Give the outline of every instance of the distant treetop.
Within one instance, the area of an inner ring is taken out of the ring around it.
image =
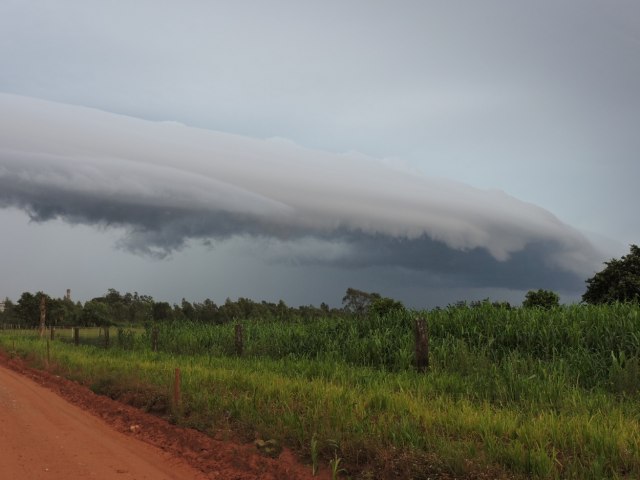
[[[612,259],[608,262],[605,262],[606,267],[587,280],[587,289],[582,298],[583,301],[590,304],[597,304],[619,302],[640,302],[640,248],[636,245],[631,245],[629,254],[623,256],[619,259]]]
[[[559,306],[559,297],[557,293],[549,290],[539,289],[538,291],[530,290],[526,295],[522,306],[525,308],[537,308],[550,309]]]

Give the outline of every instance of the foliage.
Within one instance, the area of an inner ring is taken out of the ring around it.
[[[109,310],[107,305],[101,302],[93,300],[92,301],[86,302],[81,314],[80,319],[83,326],[90,326],[94,325],[99,326],[106,326],[110,324],[109,315]]]
[[[121,294],[115,289],[109,289],[106,295],[92,299],[92,302],[98,302],[104,304],[107,308],[107,315],[110,324],[140,324],[150,320],[152,317],[152,310],[155,303],[151,296],[143,295],[139,295],[138,292]]]
[[[291,320],[244,319],[246,356],[239,358],[233,354],[233,325],[180,321],[165,321],[160,326],[160,352],[151,352],[146,332],[138,332],[128,348],[77,347],[59,340],[51,343],[51,364],[74,379],[122,392],[127,387],[169,396],[175,367],[182,368],[184,416],[175,415],[177,423],[206,430],[232,429],[277,439],[327,467],[337,457],[350,478],[429,478],[446,472],[458,478],[640,478],[640,396],[640,306],[632,304],[577,305],[549,310],[496,308],[487,302],[473,307],[455,307],[429,312],[397,312],[356,322],[349,316]],[[413,317],[426,316],[430,330],[432,365],[429,375],[419,374],[411,368]],[[47,349],[33,334],[0,333],[0,345],[44,362]]]
[[[172,309],[170,304],[166,302],[157,302],[153,304],[152,310],[152,314],[153,320],[157,322],[166,320],[171,317]]]
[[[371,316],[365,321],[355,321],[350,316],[307,319],[268,320],[248,319],[240,321],[244,334],[244,357],[284,360],[334,361],[353,366],[366,367],[389,372],[404,372],[413,370],[414,340],[413,329],[416,316],[427,318],[430,340],[431,363],[435,367],[474,377],[474,399],[497,403],[520,398],[528,384],[525,378],[532,375],[543,378],[553,374],[560,381],[584,388],[598,388],[613,392],[632,392],[640,380],[634,373],[634,359],[640,360],[640,307],[630,304],[597,306],[577,305],[550,310],[538,309],[507,309],[487,304],[475,307],[456,307],[430,312],[416,312],[396,310],[385,316]],[[235,357],[234,323],[215,325],[180,320],[158,323],[158,350],[173,355],[204,355],[218,357]],[[150,347],[151,326],[147,330],[137,328],[132,344]],[[504,374],[511,379],[510,388],[501,394],[498,384]]]
[[[4,303],[4,310],[0,312],[0,322],[4,324],[18,324],[18,319],[16,309],[16,305],[9,298],[5,298]]]
[[[605,262],[606,267],[587,280],[587,289],[581,298],[585,303],[596,304],[619,302],[640,302],[640,248],[636,245],[631,245],[629,254],[622,256],[621,259],[612,259],[608,262]]]
[[[123,294],[113,290],[82,305],[48,298],[49,320],[68,323],[75,318],[86,324],[133,323],[148,327],[120,328],[108,351],[96,327],[93,338],[81,334],[82,346],[73,347],[69,331],[60,330],[50,349],[52,367],[77,380],[122,391],[134,384],[136,391],[170,392],[172,373],[177,366],[183,371],[183,416],[175,415],[177,423],[210,431],[220,427],[272,436],[321,463],[343,468],[351,478],[387,478],[383,472],[394,472],[395,478],[423,478],[446,471],[461,478],[640,478],[640,320],[640,305],[632,302],[601,305],[578,305],[550,308],[517,308],[485,300],[424,312],[411,312],[394,300],[354,289],[347,290],[344,310],[310,306],[290,307],[283,303],[257,302],[244,298],[218,305],[211,301],[173,305],[136,294]],[[427,318],[430,341],[430,371],[427,376],[413,371],[413,325],[417,316]],[[47,349],[33,334],[0,332],[0,346],[44,362]],[[7,315],[19,316],[25,325],[37,324],[39,294],[26,293],[0,317],[6,323]],[[558,304],[554,292],[529,291],[525,307]],[[244,327],[244,353],[240,359],[234,352],[234,320]],[[150,321],[159,320],[158,352],[150,351]]]
[[[548,290],[540,289],[536,291],[531,290],[527,293],[523,302],[523,308],[535,308],[550,309],[559,306],[559,296],[555,292]]]
[[[78,304],[74,304],[70,299],[50,299],[46,307],[47,324],[59,326],[60,325],[73,325],[78,323],[81,315],[81,311],[82,307]]]
[[[492,301],[488,298],[486,298],[482,300],[476,300],[469,302],[465,301],[467,300],[458,301],[454,303],[447,306],[448,309],[454,309],[459,308],[463,309],[468,308],[483,308],[492,307],[500,309],[505,309],[509,310],[513,308],[509,302],[505,301]],[[440,307],[436,307],[435,310],[440,312],[441,308]]]
[[[342,300],[343,308],[346,312],[359,316],[362,316],[366,314],[372,302],[381,298],[380,294],[376,293],[369,293],[350,287],[347,290]]]
[[[253,319],[263,321],[280,320],[284,321],[311,320],[322,318],[344,316],[345,312],[341,309],[331,308],[324,303],[317,307],[311,305],[295,307],[291,307],[281,300],[277,303],[264,301],[258,302],[242,297],[234,301],[228,298],[221,306],[209,299],[192,303],[183,298],[180,305],[172,305],[166,302],[156,301],[150,296],[137,294],[138,292],[122,294],[114,289],[109,289],[104,296],[94,298],[84,304],[74,303],[67,299],[56,299],[46,296],[47,314],[47,325],[64,326],[80,325],[85,326],[120,325],[144,325],[151,321],[162,322],[184,321],[197,323],[222,325],[244,319]],[[0,313],[0,324],[20,324],[24,326],[36,326],[39,320],[39,303],[42,292],[35,293],[24,292],[15,306],[8,298],[6,313]]]
[[[370,314],[381,316],[386,315],[396,310],[404,310],[402,303],[391,298],[383,297],[378,293],[370,293],[350,287],[347,290],[342,300],[343,308],[344,312],[360,317]]]
[[[404,307],[402,303],[393,299],[385,297],[380,297],[382,298],[377,298],[372,301],[369,308],[370,312],[376,315],[380,316],[384,316],[390,314],[391,312],[404,310]]]
[[[51,301],[50,297],[42,292],[37,292],[35,295],[28,292],[24,292],[17,302],[15,310],[17,317],[24,326],[33,327],[39,325],[40,311],[40,303],[42,298],[45,298],[46,305],[50,305]]]

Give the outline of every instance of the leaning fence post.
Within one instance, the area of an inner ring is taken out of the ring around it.
[[[235,345],[236,355],[241,356],[243,352],[243,329],[242,325],[238,323],[238,324],[235,325]]]
[[[79,334],[80,330],[79,327],[73,327],[73,333],[74,345],[77,346],[79,345],[80,336]]]
[[[420,318],[416,319],[414,332],[415,336],[415,366],[418,372],[425,372],[429,367],[429,336],[425,318]]]

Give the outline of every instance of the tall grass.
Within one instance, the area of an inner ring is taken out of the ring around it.
[[[493,373],[512,378],[533,375],[587,388],[600,387],[633,394],[640,386],[638,363],[640,356],[640,307],[632,305],[619,304],[610,306],[574,306],[557,308],[549,311],[532,309],[502,309],[486,305],[476,308],[453,308],[428,312],[395,312],[387,316],[358,319],[348,318],[327,318],[310,321],[285,322],[271,321],[244,321],[244,356],[253,357],[328,360],[398,372],[412,369],[413,357],[413,323],[416,316],[426,316],[429,326],[432,364],[434,368],[474,376],[481,372],[484,378],[491,369],[498,369]],[[234,356],[235,352],[234,339],[234,325],[208,325],[181,322],[160,325],[159,350],[170,353],[188,355]],[[144,339],[138,339],[135,345],[150,344],[148,331]]]
[[[497,309],[488,306],[450,309],[425,313],[396,313],[384,318],[354,319],[323,319],[312,322],[243,322],[245,346],[242,359],[235,356],[233,325],[166,324],[160,326],[159,352],[150,352],[149,332],[129,332],[133,339],[123,348],[76,347],[59,341],[50,348],[53,360],[65,374],[106,391],[121,383],[144,390],[149,385],[169,398],[173,368],[180,366],[183,372],[183,408],[177,421],[208,431],[227,429],[276,438],[310,456],[312,442],[325,463],[340,457],[342,467],[365,478],[368,469],[378,478],[426,478],[433,472],[446,471],[456,476],[505,473],[537,478],[640,478],[640,378],[639,357],[640,314],[638,306],[618,305],[603,307],[565,307],[550,311]],[[413,320],[416,315],[427,315],[431,344],[431,369],[426,375],[413,372]],[[43,343],[31,337],[0,335],[3,349],[44,356]]]

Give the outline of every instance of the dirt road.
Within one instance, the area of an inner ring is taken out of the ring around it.
[[[207,478],[179,459],[174,458],[158,449],[111,429],[101,421],[28,379],[4,368],[0,368],[0,479],[81,479],[163,480],[192,478],[201,479]]]
[[[0,359],[0,479],[23,480],[60,480],[87,479],[122,480],[217,479],[240,480],[268,479],[272,480],[311,479],[310,468],[297,462],[288,450],[277,460],[261,457],[252,445],[217,441],[198,432],[173,426],[163,420],[107,398],[95,395],[85,387],[48,373],[29,369],[18,360]]]

